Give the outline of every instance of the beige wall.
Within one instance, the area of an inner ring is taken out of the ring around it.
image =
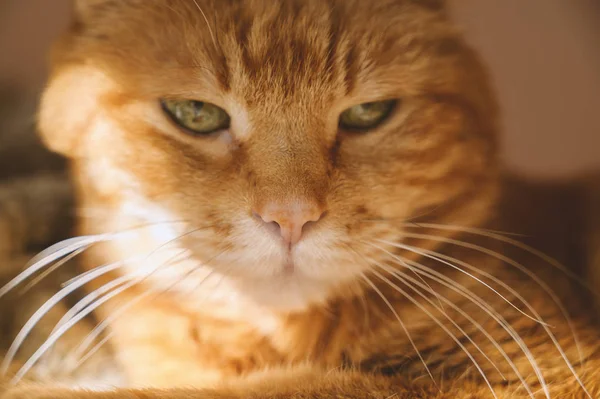
[[[505,159],[512,168],[538,175],[562,175],[593,168],[600,169],[600,2],[596,0],[454,0],[456,17],[468,31],[470,41],[483,52],[493,74],[503,110]]]
[[[600,169],[600,3],[596,0],[452,0],[456,17],[466,30],[470,41],[482,51],[492,71],[502,104],[504,119],[503,139],[506,162],[511,168],[534,175],[550,176],[563,175],[594,168]],[[0,80],[8,80],[26,85],[32,90],[38,90],[43,81],[47,46],[68,19],[69,0],[0,0]]]
[[[70,6],[70,0],[0,0],[0,82],[7,80],[28,86],[30,88],[37,89],[43,84],[48,48],[53,39],[68,21]]]

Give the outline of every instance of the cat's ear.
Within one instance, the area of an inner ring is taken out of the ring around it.
[[[53,151],[60,153],[70,158],[77,158],[83,143],[98,123],[102,110],[101,101],[107,93],[114,89],[112,82],[101,71],[89,66],[70,65],[58,69],[52,76],[42,98],[38,115],[38,130],[46,146]]]

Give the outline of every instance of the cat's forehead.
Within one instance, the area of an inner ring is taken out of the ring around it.
[[[450,32],[440,1],[382,0],[375,2],[355,0],[220,0],[120,1],[94,0],[82,11],[81,36],[93,56],[109,57],[106,68],[120,68],[119,72],[135,71],[139,78],[153,74],[156,86],[160,86],[161,77],[172,87],[183,86],[184,77],[190,87],[197,81],[210,82],[214,89],[228,91],[233,89],[243,92],[248,101],[269,92],[282,100],[307,95],[312,99],[327,95],[342,95],[350,93],[364,81],[384,81],[391,78],[388,68],[414,64],[414,58],[436,49],[434,44]],[[400,70],[393,78],[402,78]]]

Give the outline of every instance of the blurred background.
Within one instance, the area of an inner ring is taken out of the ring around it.
[[[491,70],[500,98],[503,115],[503,149],[505,162],[509,168],[524,174],[540,177],[566,177],[592,169],[600,170],[600,0],[450,0],[453,14],[465,31],[470,42],[481,51]],[[13,143],[23,143],[14,140],[14,135],[31,135],[36,99],[43,85],[46,74],[47,51],[52,41],[64,28],[70,17],[70,0],[0,0],[0,137],[4,150]],[[0,178],[15,167],[0,160]],[[26,155],[34,163],[43,154],[34,152]]]

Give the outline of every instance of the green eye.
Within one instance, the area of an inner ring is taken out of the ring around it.
[[[228,128],[230,123],[230,116],[221,108],[209,103],[191,100],[181,100],[165,99],[160,102],[164,110],[175,123],[193,133],[200,134],[208,134],[219,130]]]
[[[346,110],[341,114],[339,123],[342,128],[353,130],[367,130],[375,127],[384,121],[390,114],[396,104],[396,100],[389,100],[387,101],[373,102],[360,104],[352,107]]]

